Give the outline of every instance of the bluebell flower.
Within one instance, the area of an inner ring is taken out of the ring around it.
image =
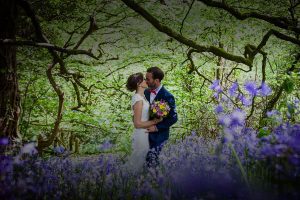
[[[236,82],[234,82],[229,90],[229,95],[231,96],[235,96],[236,92],[238,88],[238,83]]]
[[[223,112],[224,110],[222,106],[222,105],[219,104],[215,109],[215,113],[218,114]]]
[[[216,89],[219,85],[220,84],[220,80],[214,80],[211,86],[210,85],[210,89],[215,90],[216,90]]]
[[[214,80],[211,86],[210,85],[210,89],[211,89],[217,92],[217,93],[221,93],[223,91],[220,85],[220,80]]]
[[[292,148],[294,152],[298,153],[300,156],[300,130],[297,130],[299,131],[294,133],[294,134],[288,142],[288,145]]]
[[[266,116],[267,114],[267,117],[271,118],[277,122],[278,123],[282,123],[282,118],[280,114],[282,114],[280,112],[276,110],[271,110],[273,111],[267,111]]]
[[[24,145],[21,149],[21,154],[26,154],[33,155],[38,153],[37,149],[35,147],[35,143],[31,142],[33,143],[28,143]]]
[[[266,157],[275,155],[275,153],[271,145],[267,143],[266,145],[265,143],[261,149],[261,151],[260,151],[262,156]]]
[[[261,96],[269,96],[272,92],[271,88],[264,82],[263,81],[260,89],[259,92]]]
[[[228,127],[229,126],[231,122],[230,115],[219,115],[218,117],[218,121],[220,125]]]
[[[197,137],[197,134],[195,130],[194,129],[191,133],[191,136],[195,137],[196,135]]]
[[[4,138],[0,138],[0,145],[8,145],[9,141],[7,137],[2,137]]]
[[[222,96],[222,100],[221,98],[222,102],[226,102],[229,103],[229,98],[226,96]],[[230,103],[231,103],[231,102],[230,101]]]
[[[219,97],[219,93],[215,92],[213,95],[214,98],[218,99]]]
[[[257,90],[256,83],[254,82],[249,82],[251,81],[247,82],[244,84],[244,86],[245,90],[252,96],[256,96],[257,94]]]
[[[283,144],[278,144],[273,146],[273,150],[276,155],[277,157],[278,155],[278,157],[283,155],[288,149],[287,145]]]
[[[271,117],[275,115],[278,115],[279,113],[279,111],[277,110],[273,110],[271,111],[267,111],[266,115],[268,116],[266,117]]]
[[[289,162],[293,165],[296,166],[300,166],[300,155],[296,154],[292,154],[294,155],[290,155],[288,158]]]
[[[239,95],[238,97],[244,106],[250,106],[252,103],[252,101],[248,99],[244,96],[243,95]]]
[[[56,146],[58,147],[54,147],[53,149],[55,153],[59,154],[63,154],[65,152],[65,148],[62,146]]]
[[[110,147],[111,149],[113,145],[111,144],[109,140],[105,140],[104,143],[101,144],[99,148],[101,151],[105,151],[110,149]]]
[[[241,110],[238,109],[234,111],[231,115],[231,121],[230,125],[233,126],[243,126],[245,122],[246,116],[245,112],[244,112]]]

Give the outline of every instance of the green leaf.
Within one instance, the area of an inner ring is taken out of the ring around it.
[[[266,136],[268,136],[271,132],[272,131],[262,128],[259,130],[259,132],[257,136],[259,138]]]
[[[295,106],[293,104],[289,104],[287,105],[288,111],[292,114],[296,113],[295,112]]]
[[[285,79],[285,80],[283,84],[284,89],[288,94],[292,92],[294,88],[294,82],[289,78]]]

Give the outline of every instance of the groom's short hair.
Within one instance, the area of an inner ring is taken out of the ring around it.
[[[155,67],[151,67],[147,69],[148,74],[149,73],[152,73],[152,78],[155,79],[159,79],[160,81],[163,80],[164,76],[164,72],[158,67],[154,66]]]

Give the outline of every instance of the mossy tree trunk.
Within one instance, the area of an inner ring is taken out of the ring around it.
[[[18,131],[18,123],[20,115],[20,96],[18,86],[17,68],[16,61],[16,46],[6,45],[0,45],[0,137],[4,136],[13,139],[20,137]],[[0,0],[0,40],[8,39],[15,40],[16,30],[15,20],[16,18],[16,4],[15,0]]]

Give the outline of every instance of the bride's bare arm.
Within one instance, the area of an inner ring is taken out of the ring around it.
[[[139,101],[135,103],[133,107],[134,113],[133,120],[135,129],[136,128],[147,128],[153,125],[156,125],[157,123],[161,121],[162,120],[157,119],[146,121],[141,121],[143,105],[143,102],[141,101]]]

